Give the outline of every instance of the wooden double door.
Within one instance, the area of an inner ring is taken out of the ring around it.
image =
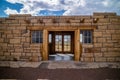
[[[74,48],[73,50],[74,44],[73,45],[74,41],[74,32],[70,31],[66,32],[68,31],[56,31],[54,32],[49,32],[49,39],[48,37],[49,41],[49,54],[64,53],[62,54],[73,53],[74,52]]]

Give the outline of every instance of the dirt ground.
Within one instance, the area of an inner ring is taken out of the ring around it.
[[[41,67],[35,68],[10,68],[0,67],[0,79],[13,79],[28,80],[34,80],[41,79],[45,80],[43,79],[54,80],[120,80],[120,69],[115,69],[105,68],[89,69],[55,69],[39,68]]]

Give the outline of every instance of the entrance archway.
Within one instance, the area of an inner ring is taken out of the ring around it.
[[[49,60],[74,60],[74,31],[49,31],[48,42],[48,48]]]

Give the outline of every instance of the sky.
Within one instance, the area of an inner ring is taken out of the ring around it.
[[[10,13],[11,14],[30,14],[34,16],[54,16],[71,15],[92,15],[94,11],[95,12],[116,12],[118,16],[119,14],[120,16],[120,0],[0,0],[0,17],[8,17]]]

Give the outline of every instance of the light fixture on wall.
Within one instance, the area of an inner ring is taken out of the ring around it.
[[[104,15],[104,18],[108,18],[108,15]]]
[[[58,22],[57,19],[53,19],[52,21],[53,23],[57,23]]]
[[[84,23],[84,20],[86,19],[82,18],[80,19],[80,23]]]
[[[70,23],[70,20],[66,20],[66,23]]]
[[[32,22],[29,20],[23,20],[28,24],[30,24]]]
[[[0,21],[1,25],[2,23],[2,21]]]
[[[44,22],[42,21],[44,20],[40,19],[37,21],[42,24]]]
[[[99,19],[97,18],[93,18],[93,23],[97,23]]]

